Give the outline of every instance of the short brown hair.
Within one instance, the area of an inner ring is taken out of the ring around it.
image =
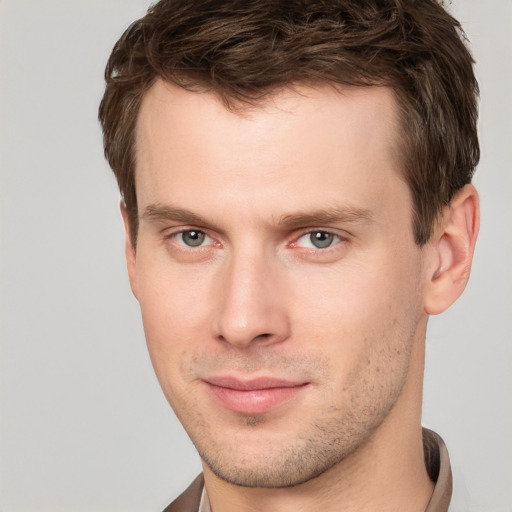
[[[413,227],[416,244],[422,245],[430,239],[434,222],[444,206],[449,204],[455,192],[469,183],[480,156],[476,126],[478,87],[473,71],[473,62],[460,24],[435,0],[161,0],[126,30],[114,47],[105,71],[106,89],[98,112],[103,129],[105,155],[116,176],[130,218],[132,242],[136,241],[138,222],[135,182],[135,136],[138,113],[143,95],[158,78],[191,90],[216,92],[228,108],[233,102],[254,104],[279,87],[311,81],[360,86],[390,86],[396,94],[400,111],[403,173],[413,198]]]

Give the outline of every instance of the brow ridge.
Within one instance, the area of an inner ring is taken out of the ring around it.
[[[310,211],[301,211],[284,215],[279,217],[275,225],[290,229],[294,229],[307,226],[319,226],[339,223],[370,222],[374,219],[371,211],[365,208],[347,207],[334,207]],[[158,203],[147,205],[142,215],[142,219],[151,222],[182,222],[187,224],[191,224],[205,226],[212,226],[212,223],[196,213],[189,210],[171,205],[165,205]]]
[[[336,207],[332,208],[322,209],[309,212],[299,212],[282,216],[277,223],[289,228],[296,228],[304,226],[336,224],[337,223],[370,222],[374,219],[371,210],[363,208],[349,207]]]
[[[202,224],[200,225],[210,224],[201,216],[189,210],[169,205],[164,205],[157,203],[147,205],[142,215],[142,219],[152,222],[178,221],[190,224]]]

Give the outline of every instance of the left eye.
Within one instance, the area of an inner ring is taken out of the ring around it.
[[[329,232],[325,231],[313,231],[303,235],[297,240],[296,245],[303,247],[317,249],[324,249],[329,247],[340,240],[339,236]]]
[[[175,234],[174,236],[179,243],[186,246],[191,247],[198,247],[210,242],[211,242],[211,238],[202,231],[198,230],[186,230]]]

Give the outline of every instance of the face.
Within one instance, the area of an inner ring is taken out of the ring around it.
[[[278,93],[262,105],[236,112],[226,110],[213,94],[188,92],[158,81],[144,99],[138,122],[136,184],[140,223],[136,251],[128,245],[128,264],[132,288],[140,303],[149,352],[163,391],[197,448],[207,468],[228,482],[246,486],[277,487],[302,483],[341,463],[374,436],[396,405],[410,376],[410,353],[424,334],[424,313],[422,309],[423,254],[413,241],[410,194],[398,171],[396,106],[393,95],[387,88],[349,88],[338,91],[328,87],[306,88]]]

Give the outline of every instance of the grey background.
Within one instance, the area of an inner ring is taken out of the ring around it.
[[[123,240],[116,185],[104,161],[96,113],[103,86],[103,68],[112,45],[129,22],[144,13],[148,0],[0,0],[0,399],[0,508],[2,512],[158,511],[200,471],[198,457],[164,399],[152,371],[146,351],[137,304],[129,292],[123,257]],[[471,40],[481,87],[481,122],[482,161],[475,181],[482,195],[482,228],[471,281],[463,298],[444,315],[432,319],[429,330],[423,422],[440,433],[450,449],[459,491],[468,491],[471,512],[512,512],[512,292],[512,153],[512,2],[508,0],[457,0],[451,8],[464,25]]]

